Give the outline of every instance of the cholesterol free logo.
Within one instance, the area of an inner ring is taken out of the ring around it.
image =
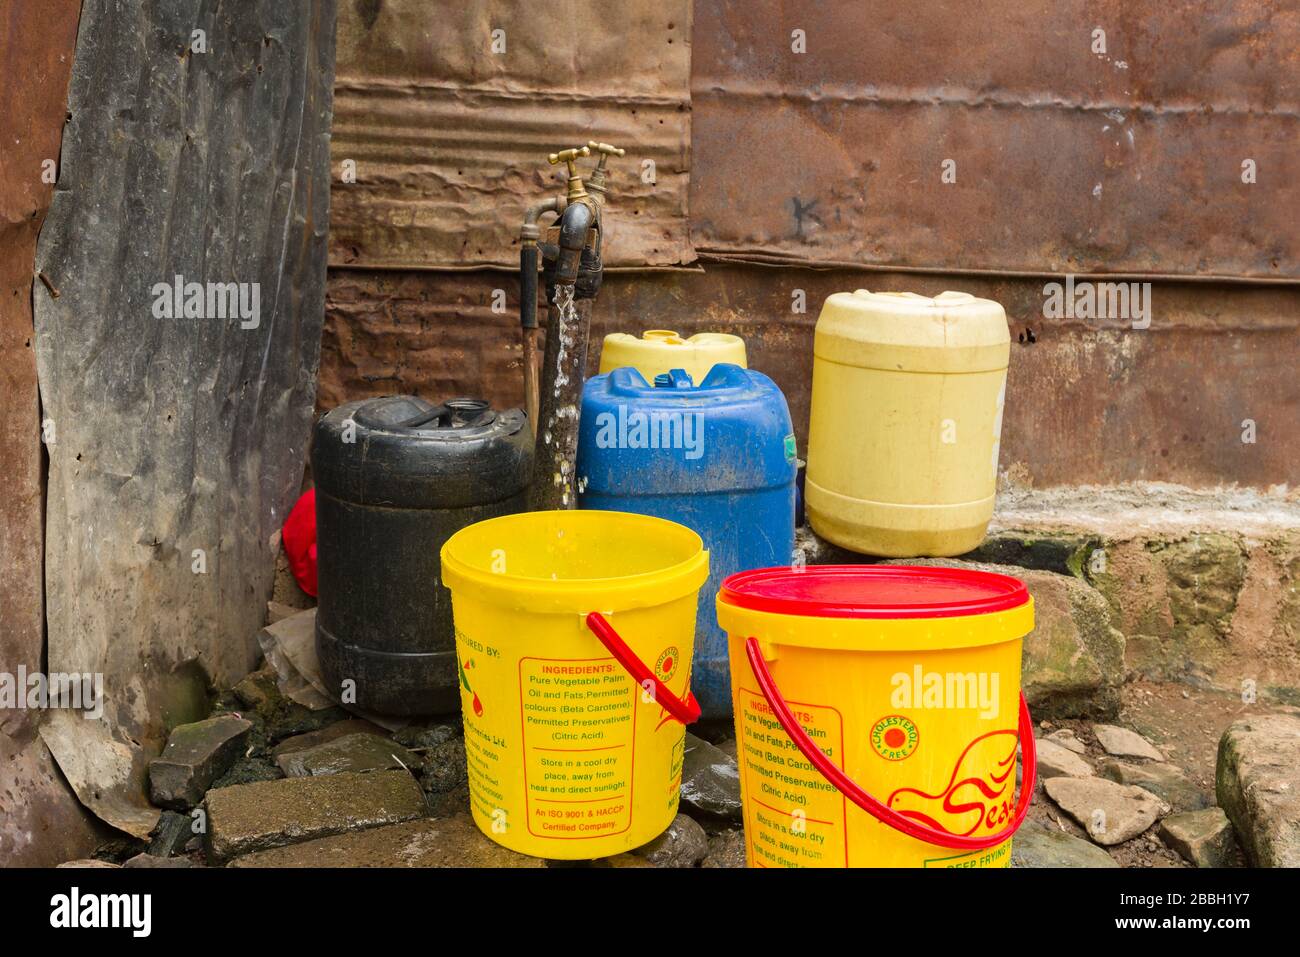
[[[151,894],[81,894],[78,887],[73,886],[68,894],[56,894],[51,899],[50,927],[61,929],[94,928],[129,928],[136,938],[148,937],[151,932]]]
[[[999,696],[1000,678],[999,672],[927,672],[918,664],[909,672],[897,672],[891,678],[891,706],[902,709],[927,709],[978,710],[979,717],[987,719],[997,718],[1000,708]]]
[[[103,715],[103,673],[52,673],[30,672],[21,664],[16,673],[0,672],[0,710],[29,710],[66,709],[83,711],[83,719],[96,720]]]
[[[596,446],[602,449],[652,449],[683,450],[685,460],[698,460],[703,454],[704,415],[700,412],[664,411],[630,411],[625,404],[619,404],[616,414],[605,410],[596,416]]]
[[[656,661],[655,672],[662,681],[670,680],[675,675],[680,658],[680,654],[677,646],[669,646],[663,650]]]
[[[891,761],[903,760],[914,752],[919,742],[919,732],[914,722],[906,716],[894,714],[879,719],[873,726],[870,737],[872,746],[880,756]]]

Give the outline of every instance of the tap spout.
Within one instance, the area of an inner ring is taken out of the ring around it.
[[[574,285],[577,280],[582,252],[587,242],[588,234],[596,218],[593,210],[586,202],[576,202],[570,204],[560,216],[559,249],[555,277],[556,285]]]

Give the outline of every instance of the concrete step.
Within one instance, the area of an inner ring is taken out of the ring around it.
[[[232,860],[231,867],[315,868],[352,867],[417,868],[545,867],[545,861],[513,852],[494,843],[482,834],[468,814],[459,814],[447,819],[423,819],[349,832],[282,847],[254,852]]]
[[[426,809],[423,793],[415,779],[405,771],[378,771],[364,774],[345,772],[317,777],[295,777],[230,786],[209,791],[206,796],[208,820],[207,842],[209,859],[222,863],[231,857],[356,830],[409,821],[424,816]]]
[[[1079,579],[1098,591],[1110,610],[1109,624],[1124,636],[1123,664],[1126,676],[1170,680],[1258,699],[1300,706],[1300,493],[1287,489],[1191,489],[1152,482],[1110,487],[1087,486],[1047,489],[1010,488],[1001,492],[985,543],[961,559],[1057,573]],[[799,545],[809,563],[879,561],[829,545],[806,528],[800,530]]]

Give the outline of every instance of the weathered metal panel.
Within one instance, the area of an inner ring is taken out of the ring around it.
[[[607,275],[594,310],[589,372],[597,370],[599,340],[608,332],[672,327],[685,334],[708,330],[735,333],[746,339],[751,365],[771,375],[787,395],[801,450],[807,435],[813,332],[821,302],[832,293],[862,287],[934,294],[953,288],[1000,301],[1007,309],[1013,339],[1000,467],[1013,482],[1043,486],[1159,481],[1195,486],[1295,484],[1300,420],[1300,378],[1294,373],[1300,332],[1300,288],[1198,283],[1158,283],[1153,286],[1151,328],[1139,331],[1120,321],[1044,320],[1043,281],[1019,278],[901,274],[714,264],[704,272]],[[493,290],[503,286],[501,274],[482,272],[456,274],[331,271],[318,400],[323,407],[364,396],[411,390],[432,399],[472,393],[505,405],[522,403],[519,337],[513,311],[493,314]],[[791,311],[801,289],[807,306],[802,314]],[[1243,422],[1254,421],[1253,437]]]
[[[1025,342],[1015,352],[1003,462],[1014,478],[1045,485],[1160,479],[1197,485],[1293,483],[1294,440],[1300,409],[1293,373],[1298,303],[1292,291],[1267,287],[1300,279],[1300,239],[1292,211],[1300,206],[1300,14],[1288,6],[1239,0],[1212,9],[1115,0],[997,0],[974,17],[898,0],[868,5],[698,0],[691,20],[690,230],[708,273],[609,275],[594,313],[594,333],[655,325],[740,332],[751,340],[751,355],[786,388],[797,424],[806,423],[812,324],[822,297],[859,286],[936,292],[956,287],[1003,301]],[[494,288],[516,297],[513,277],[483,271],[452,278],[338,270],[332,273],[320,405],[405,388],[434,396],[481,391],[497,402],[520,403],[518,337],[511,306],[494,313]],[[536,84],[569,47],[531,47],[519,81],[482,50],[497,19],[477,3],[437,47],[449,64],[385,69],[384,56],[408,63],[425,40],[418,19],[386,20],[405,4],[369,3],[364,63],[349,82],[390,93],[408,114],[460,99],[480,105],[472,131],[449,109],[437,115],[444,153],[392,153],[393,170],[414,158],[439,171],[468,142],[521,143],[517,117],[484,106],[509,82],[512,109],[532,97],[538,118],[553,109]],[[537,192],[537,180],[520,185],[512,157],[473,153],[473,164],[409,192],[438,197],[464,191],[495,225],[462,224],[457,206],[440,207],[440,236],[412,217],[368,232],[367,256],[334,247],[333,262],[401,266],[417,243],[441,249],[436,264],[447,269],[513,264],[514,216],[500,210],[500,200]],[[1146,332],[1103,323],[1044,320],[1042,279],[1067,273],[1157,276],[1154,327]],[[618,197],[606,218],[612,234],[641,213]],[[602,76],[594,61],[573,62],[572,93]],[[1243,444],[1241,420],[1252,417],[1274,439]],[[789,312],[794,289],[804,289],[809,312]],[[956,182],[942,183],[943,160],[954,159]],[[1241,181],[1245,159],[1253,160],[1258,182]],[[632,267],[664,261],[645,255],[621,260]],[[728,261],[831,269],[753,268]],[[1220,280],[1257,280],[1261,289],[1239,288]],[[413,75],[436,77],[425,87],[406,81]],[[791,50],[801,30],[806,53]]]
[[[492,312],[493,290],[508,288],[510,298],[517,302],[517,290],[508,286],[504,274],[478,271],[458,274],[330,269],[317,401],[319,410],[328,410],[353,399],[408,391],[422,396],[491,395],[498,407],[522,407],[524,401],[518,311]]]
[[[43,661],[42,508],[43,475],[31,292],[36,241],[52,194],[81,0],[18,0],[0,6],[0,63],[5,67],[0,89],[0,286],[0,406],[0,461],[4,467],[5,493],[0,511],[0,672],[16,677],[20,667],[40,673]],[[47,748],[37,735],[40,710],[0,710],[0,866],[45,866],[87,854],[97,839],[90,819],[57,771]]]
[[[34,17],[34,3],[5,4],[0,30],[0,60],[6,75],[0,86],[0,277],[0,400],[6,413],[0,417],[0,462],[4,463],[5,491],[0,517],[0,671],[13,673],[20,663],[39,671],[43,633],[41,530],[42,476],[39,410],[31,305],[35,243],[49,203],[60,138],[80,0],[65,0],[51,10],[48,24]],[[0,729],[12,733],[36,720],[36,712],[0,713]]]
[[[607,266],[676,264],[693,260],[687,214],[690,136],[691,0],[633,0],[616,4],[580,0],[524,5],[495,0],[432,3],[427,0],[355,0],[341,4],[333,154],[334,177],[330,264],[372,267],[447,268],[518,265],[517,233],[526,206],[562,190],[562,173],[546,165],[546,154],[595,139],[626,148],[627,156],[610,162],[612,202],[620,209],[603,240]],[[345,180],[345,163],[355,164],[355,183]]]
[[[46,574],[49,667],[53,670],[103,673],[107,701],[103,721],[77,721],[56,740],[88,777],[78,781],[56,747],[56,756],[87,804],[111,822],[136,834],[148,824],[149,808],[127,806],[141,795],[141,755],[158,746],[169,726],[205,709],[206,682],[232,683],[252,666],[275,565],[270,543],[299,488],[312,412],[324,291],[335,13],[333,0],[288,4],[267,0],[218,5],[198,0],[86,0],[78,37],[59,182],[38,249],[37,267],[49,281],[35,295],[36,342],[42,402],[56,435],[49,447]],[[215,302],[205,301],[197,316],[168,318],[169,295],[158,290],[181,275],[185,283],[242,283],[247,312],[221,319]],[[93,780],[89,775],[109,766],[121,770],[118,780]]]
[[[950,5],[891,0],[869,4],[791,4],[773,0],[700,0],[695,4],[691,213],[694,241],[702,257],[723,256],[774,262],[1034,274],[1065,272],[1300,280],[1300,237],[1293,214],[1300,204],[1300,16],[1294,5],[1242,0],[1212,6],[1167,4],[1151,0],[1000,0],[956,15]],[[1244,184],[1242,163],[1255,163],[1257,182]],[[1105,52],[1094,52],[1096,29],[1105,30]],[[795,31],[803,31],[805,52],[794,52]],[[941,179],[948,159],[956,182]]]

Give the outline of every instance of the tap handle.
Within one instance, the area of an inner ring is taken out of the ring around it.
[[[594,141],[589,141],[587,145],[587,150],[600,154],[596,169],[605,169],[608,159],[612,156],[623,157],[626,151],[610,144]]]
[[[587,157],[591,151],[587,146],[575,148],[566,149],[548,155],[548,160],[551,165],[556,165],[562,162],[567,164],[568,172],[568,182],[566,200],[570,203],[588,199],[588,195],[586,191],[582,180],[576,168],[576,160],[580,157]]]
[[[575,163],[578,158],[589,156],[591,151],[589,147],[583,147],[567,149],[548,154],[548,162],[552,165],[557,165],[562,162],[567,164],[570,178],[577,175]]]

